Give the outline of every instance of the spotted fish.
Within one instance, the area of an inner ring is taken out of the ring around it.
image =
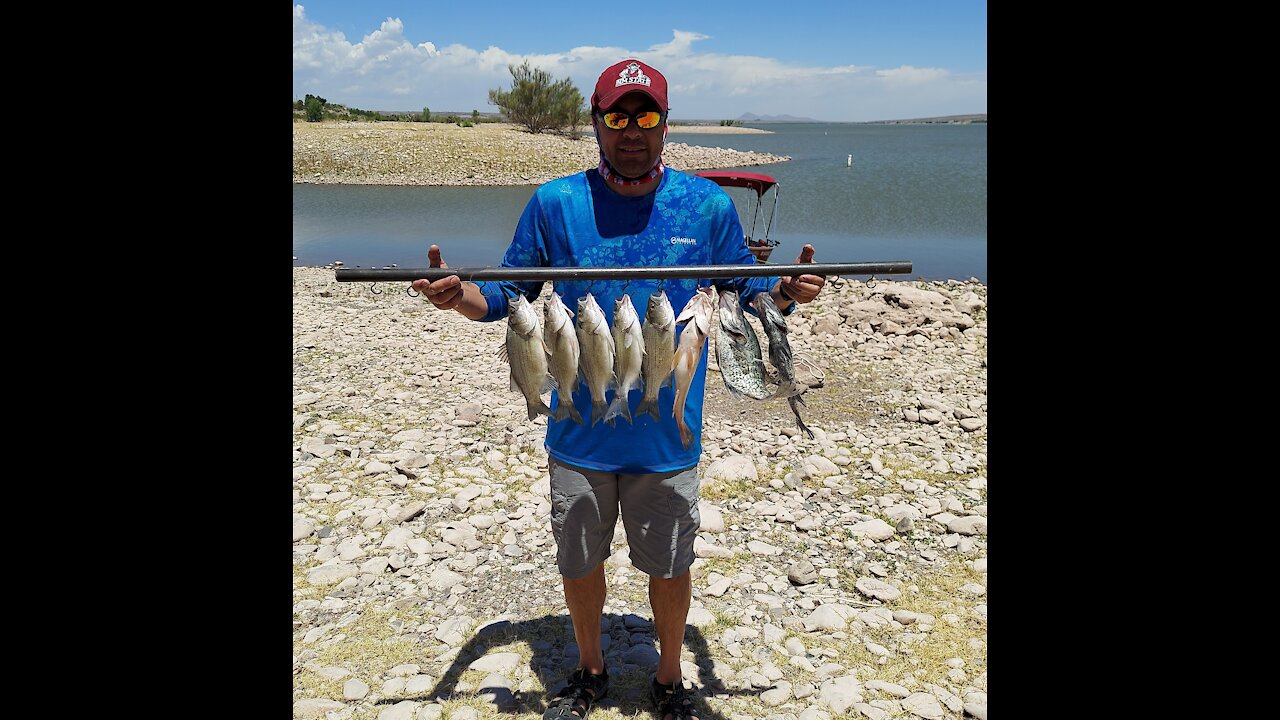
[[[756,294],[751,303],[759,315],[769,344],[769,358],[779,376],[778,388],[772,397],[786,397],[796,419],[798,427],[812,439],[815,435],[803,422],[797,404],[805,404],[801,395],[807,388],[796,383],[792,354],[787,336],[786,320],[768,292]]]
[[[722,291],[719,296],[719,327],[716,339],[716,356],[725,385],[735,397],[748,397],[762,401],[769,396],[765,383],[764,365],[759,340],[741,307],[737,293],[733,291]]]

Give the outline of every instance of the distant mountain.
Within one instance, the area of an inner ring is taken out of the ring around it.
[[[956,115],[908,119],[872,121],[863,124],[958,124],[987,123],[987,113]]]
[[[821,122],[811,118],[786,115],[757,115],[749,112],[741,115],[736,120],[742,122],[804,122],[808,123]]]

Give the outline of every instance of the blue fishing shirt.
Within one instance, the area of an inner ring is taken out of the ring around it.
[[[596,169],[548,182],[536,189],[520,218],[502,267],[561,266],[610,266],[647,267],[677,265],[754,264],[732,199],[713,181],[666,167],[656,191],[639,197],[625,197],[609,189]],[[658,395],[660,421],[634,413],[643,393],[636,388],[627,396],[632,422],[616,417],[614,428],[602,421],[591,427],[591,395],[586,383],[581,381],[571,399],[587,426],[581,426],[569,418],[559,421],[548,418],[545,446],[550,456],[565,463],[606,472],[652,473],[682,470],[695,466],[700,459],[703,404],[709,340],[707,339],[682,412],[695,441],[685,450],[673,414],[675,392],[670,382]],[[614,300],[627,293],[643,323],[650,294],[663,287],[677,317],[699,286],[716,285],[718,289],[737,291],[745,312],[756,313],[748,303],[758,292],[769,292],[777,277],[727,279],[676,278],[660,280],[555,280],[554,288],[577,321],[578,299],[590,291],[612,328]],[[477,282],[488,301],[488,312],[481,321],[494,321],[508,315],[508,299],[521,292],[533,303],[541,293],[543,282]],[[566,399],[553,389],[550,407],[554,409]],[[673,350],[685,325],[676,326]],[[614,400],[616,390],[606,392],[606,402]]]

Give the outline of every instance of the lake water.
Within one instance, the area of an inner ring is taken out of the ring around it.
[[[987,187],[987,125],[874,125],[806,123],[758,125],[773,134],[670,134],[667,141],[792,156],[789,162],[735,169],[772,175],[779,183],[778,213],[769,236],[782,242],[769,261],[791,264],[804,243],[815,245],[815,262],[853,262],[911,261],[912,275],[894,278],[967,279],[973,276],[986,283]],[[349,186],[294,184],[293,264],[315,266],[342,260],[347,267],[425,267],[427,246],[439,243],[446,261],[453,267],[499,265],[517,221],[536,186],[456,187]],[[744,227],[751,229],[746,190],[728,189],[740,207]],[[770,192],[754,236],[762,236],[773,196]]]

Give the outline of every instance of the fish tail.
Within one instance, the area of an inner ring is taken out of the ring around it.
[[[567,419],[571,419],[580,425],[584,424],[583,420],[571,398],[567,399],[562,396],[553,416],[553,420],[562,421]]]
[[[539,398],[535,400],[527,400],[528,419],[533,420],[537,415],[541,414],[550,417],[554,415],[553,411]]]
[[[806,426],[803,421],[800,414],[797,401],[800,396],[793,396],[788,398],[788,402],[796,418],[797,425],[799,429],[807,434],[810,439],[814,439],[814,434],[811,429]],[[800,400],[801,404],[804,400]]]
[[[636,411],[637,416],[647,413],[653,418],[655,422],[660,422],[660,415],[656,396],[652,398],[643,398]]]
[[[691,432],[684,422],[682,416],[677,416],[677,423],[684,449],[687,449],[691,446],[693,438]]]
[[[627,393],[622,392],[618,392],[610,405],[604,417],[605,422],[612,426],[615,418],[620,416],[625,418],[629,423],[633,423],[627,400]]]
[[[605,419],[608,413],[609,408],[609,404],[602,400],[597,400],[593,398],[592,403],[592,409],[591,426],[596,425],[601,419]],[[613,425],[612,419],[609,419],[609,424]]]

